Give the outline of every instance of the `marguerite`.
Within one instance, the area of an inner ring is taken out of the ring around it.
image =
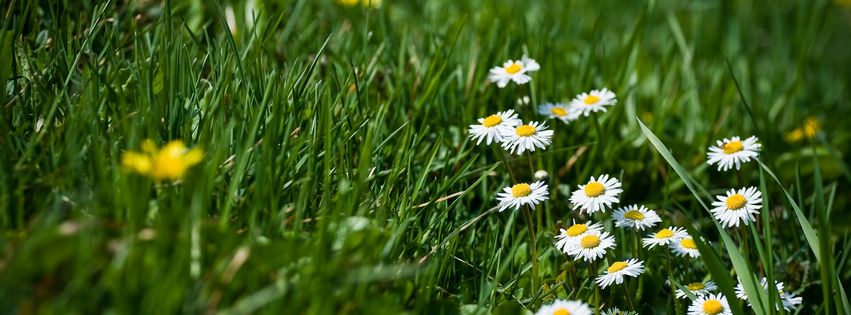
[[[608,210],[606,208],[611,208],[613,204],[619,202],[618,196],[622,191],[621,184],[617,179],[606,174],[596,178],[592,176],[588,183],[584,185],[578,185],[579,189],[573,192],[569,201],[573,204],[574,211],[578,208],[585,212],[591,214],[595,212]]]
[[[557,238],[556,247],[563,252],[567,253],[572,248],[578,245],[582,237],[591,233],[598,233],[602,231],[602,225],[599,223],[593,223],[589,221],[585,223],[576,223],[566,229],[560,229],[559,234],[554,237]]]
[[[488,79],[492,82],[496,83],[499,88],[504,88],[510,80],[519,85],[525,84],[531,80],[531,78],[527,73],[533,72],[539,70],[540,66],[536,61],[525,56],[519,61],[509,60],[504,63],[502,67],[497,66],[490,69]]]
[[[655,211],[649,209],[642,205],[632,205],[620,208],[614,211],[613,216],[616,226],[621,227],[625,227],[640,231],[652,227],[662,221]]]
[[[561,103],[545,103],[540,105],[538,109],[539,114],[546,116],[552,119],[558,119],[567,124],[579,117],[580,112],[573,109],[570,105]]]
[[[548,129],[545,123],[531,122],[528,124],[519,125],[513,128],[504,130],[501,134],[502,140],[502,147],[511,153],[520,155],[526,151],[534,152],[537,148],[544,149],[551,144],[551,139],[554,132]]]
[[[685,286],[691,293],[697,297],[702,297],[712,292],[713,291],[717,290],[717,286],[714,282],[710,280],[711,281],[700,282],[696,282],[690,283]],[[688,298],[686,294],[681,288],[676,291],[676,297],[680,299]]]
[[[671,249],[673,250],[676,255],[681,257],[688,256],[692,258],[696,258],[700,256],[700,253],[694,240],[691,236],[687,236],[683,238],[670,244]]]
[[[478,118],[478,124],[469,126],[469,133],[471,138],[477,141],[478,146],[484,139],[488,146],[493,142],[501,142],[503,133],[511,132],[515,126],[519,125],[521,121],[513,110],[506,110],[508,111],[499,112],[484,118]]]
[[[785,310],[789,311],[793,310],[796,306],[802,303],[802,298],[795,295],[795,294],[784,291],[784,282],[775,281],[775,287],[778,292],[780,299],[778,309],[781,304]],[[740,281],[735,288],[736,295],[739,299],[746,300],[748,299],[747,295]],[[761,280],[761,284],[764,290],[768,291],[768,283],[767,278],[763,277]]]
[[[752,158],[756,158],[761,148],[761,144],[757,143],[757,138],[752,136],[742,141],[738,136],[727,139],[718,140],[716,146],[710,146],[707,153],[707,162],[709,165],[718,164],[718,171],[725,171],[730,169],[734,166],[738,171],[742,163],[749,162]]]
[[[587,116],[593,112],[601,111],[606,112],[606,106],[614,105],[617,102],[616,95],[612,92],[605,88],[601,90],[594,90],[577,95],[571,102],[571,107],[580,114]]]
[[[733,189],[729,190],[725,195],[716,195],[717,200],[712,203],[714,207],[711,211],[716,219],[720,221],[723,226],[728,227],[739,226],[740,222],[747,225],[757,219],[753,216],[758,213],[762,206],[761,192],[755,187],[746,187],[748,188]]]
[[[702,297],[697,297],[688,308],[688,315],[733,315],[727,300],[722,294],[708,294]]]
[[[555,300],[552,304],[544,305],[534,314],[537,315],[589,315],[593,313],[589,306],[581,301],[569,300]]]
[[[597,277],[595,281],[601,288],[605,288],[613,283],[620,284],[624,282],[624,276],[636,277],[644,272],[643,266],[643,262],[639,261],[636,258],[623,261],[617,261],[613,263],[607,268],[606,273]]]
[[[548,199],[549,192],[548,187],[543,181],[538,181],[530,184],[526,183],[519,183],[509,187],[505,187],[502,192],[498,193],[499,207],[500,212],[508,208],[519,209],[522,205],[527,205],[533,208],[539,203]]]
[[[607,232],[590,232],[582,237],[575,245],[568,249],[568,254],[573,256],[574,260],[578,260],[581,259],[588,262],[592,262],[604,256],[607,250],[615,246],[615,239]]]
[[[658,246],[662,246],[671,244],[683,238],[688,236],[688,235],[683,228],[670,226],[668,228],[664,228],[660,230],[655,233],[649,235],[643,239],[643,243],[644,247],[651,248]]]

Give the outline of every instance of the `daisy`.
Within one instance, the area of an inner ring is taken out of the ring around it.
[[[692,258],[696,258],[700,256],[696,243],[692,237],[687,236],[678,240],[669,245],[676,255],[681,257],[688,256]]]
[[[611,264],[607,269],[605,274],[597,277],[596,282],[601,288],[605,288],[613,283],[620,284],[624,282],[624,276],[636,277],[644,272],[643,262],[636,259],[630,259],[625,261],[617,261]]]
[[[688,308],[688,315],[732,315],[727,299],[722,294],[708,294],[702,297],[697,297]]]
[[[775,287],[780,297],[780,303],[786,311],[790,311],[794,309],[798,305],[802,303],[802,298],[795,295],[795,294],[784,291],[784,282],[775,281]],[[737,298],[744,300],[748,299],[747,295],[741,282],[739,282],[735,289]],[[767,278],[763,277],[761,280],[761,284],[764,290],[768,290]],[[776,306],[779,308],[780,305]]]
[[[592,262],[604,256],[607,249],[613,248],[615,245],[615,240],[608,232],[602,231],[604,232],[590,232],[586,235],[582,237],[576,245],[568,248],[568,254],[573,256],[574,260],[579,260],[580,258],[588,262]]]
[[[638,314],[632,311],[623,311],[616,307],[613,307],[603,312],[600,314],[605,315],[635,315]]]
[[[537,315],[589,315],[593,313],[589,306],[584,302],[572,300],[555,300],[552,304],[544,305],[534,314]]]
[[[568,124],[579,117],[580,112],[573,109],[569,104],[557,103],[545,103],[540,105],[538,109],[539,114],[546,116],[551,119],[559,119],[564,123]]]
[[[739,137],[726,138],[717,141],[715,146],[709,146],[707,154],[707,162],[709,165],[718,164],[718,171],[726,171],[735,166],[736,170],[740,169],[741,164],[749,162],[752,158],[756,158],[761,148],[761,144],[757,143],[757,139],[754,135],[742,141]]]
[[[649,236],[643,239],[643,243],[644,247],[651,248],[658,246],[663,246],[668,245],[681,239],[688,236],[687,232],[683,228],[670,226],[668,228],[664,228],[655,233],[647,235]]]
[[[630,205],[632,206],[623,207],[614,211],[613,216],[615,221],[615,225],[619,227],[625,227],[640,231],[654,226],[662,220],[655,211],[649,209],[642,205]]]
[[[525,84],[531,80],[531,78],[527,73],[533,72],[539,70],[540,66],[536,61],[525,56],[519,61],[509,60],[504,63],[502,67],[497,66],[490,69],[488,78],[490,82],[495,82],[499,88],[504,88],[510,80],[519,85]]]
[[[579,245],[581,239],[590,233],[594,233],[599,234],[602,230],[602,225],[599,223],[593,223],[589,221],[585,223],[575,223],[567,229],[560,229],[559,234],[554,237],[557,239],[555,246],[563,252],[567,253],[569,249]]]
[[[702,297],[718,289],[714,282],[710,280],[711,281],[699,282],[694,282],[689,284],[685,286],[691,293],[697,297]],[[682,289],[678,289],[676,293],[676,297],[682,299],[687,298],[686,293]]]
[[[521,154],[528,150],[534,152],[537,148],[544,149],[551,144],[551,139],[554,132],[547,129],[546,123],[530,122],[529,124],[525,124],[501,131],[502,143],[502,148],[514,154]]]
[[[606,112],[606,106],[614,105],[617,101],[615,94],[604,87],[602,90],[594,90],[577,95],[570,103],[571,107],[580,114],[581,114],[587,117],[590,113],[600,111]]]
[[[720,221],[723,226],[728,227],[738,226],[741,221],[745,226],[757,219],[753,216],[758,213],[762,206],[761,192],[755,187],[746,187],[748,188],[732,189],[726,193],[726,196],[722,195],[716,196],[717,200],[712,203],[714,207],[711,211],[716,219]]]
[[[498,193],[499,207],[500,212],[508,208],[518,209],[524,205],[528,205],[533,208],[539,203],[549,198],[548,186],[542,181],[538,181],[531,184],[525,183],[516,184],[510,187],[505,187],[502,192]]]
[[[622,191],[621,184],[617,179],[606,174],[596,178],[592,176],[588,183],[584,185],[578,185],[579,189],[573,192],[570,199],[574,210],[578,208],[590,214],[600,211],[604,211],[608,208],[611,208],[612,204],[619,202],[618,196]]]
[[[493,142],[501,142],[503,132],[511,132],[515,126],[519,125],[521,121],[513,110],[507,110],[487,117],[478,119],[479,124],[471,125],[469,127],[469,133],[471,138],[477,141],[478,146],[484,139],[488,146]]]

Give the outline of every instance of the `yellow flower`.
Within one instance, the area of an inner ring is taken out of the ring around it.
[[[382,2],[382,0],[337,0],[338,4],[343,5],[341,6],[351,7],[355,6],[359,4],[365,7],[369,7],[376,8],[381,6]]]
[[[174,180],[182,178],[190,168],[201,161],[203,157],[203,151],[199,148],[187,149],[184,143],[179,140],[175,140],[168,143],[161,149],[157,148],[153,141],[149,140],[145,140],[142,144],[142,152],[131,151],[125,152],[122,156],[122,165],[127,169],[141,175],[149,176],[156,180]]]
[[[820,129],[820,123],[817,119],[813,117],[808,117],[805,122],[803,126],[795,129],[791,131],[786,134],[785,139],[789,142],[798,142],[804,139],[810,140],[814,138],[818,133]]]

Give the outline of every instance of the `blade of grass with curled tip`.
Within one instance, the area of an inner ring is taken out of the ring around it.
[[[712,220],[725,246],[728,255],[751,304],[755,314],[765,314],[767,307],[766,303],[767,299],[765,290],[761,290],[746,260],[727,232],[716,220]],[[644,135],[680,177],[699,203],[711,217],[711,212],[684,168],[676,161],[670,152],[658,138],[636,117]],[[741,313],[741,306],[733,297],[732,278],[726,273],[718,273],[718,266],[709,266],[719,264],[721,259],[714,259],[715,252],[710,248],[699,238],[694,239],[702,256],[710,256],[705,261],[715,279],[725,296],[729,296],[728,300],[735,313]],[[690,234],[694,232],[690,228]]]

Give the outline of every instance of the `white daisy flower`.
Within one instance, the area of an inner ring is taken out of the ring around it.
[[[707,154],[707,162],[709,165],[718,164],[718,171],[726,171],[735,166],[736,170],[740,169],[741,164],[749,162],[752,158],[756,158],[761,148],[761,144],[757,143],[758,140],[754,135],[742,141],[739,137],[726,138],[722,140],[718,140],[715,146],[709,146]]]
[[[535,315],[589,315],[593,313],[590,307],[584,302],[572,300],[555,300],[552,304],[542,305]]]
[[[572,108],[569,104],[557,103],[545,103],[540,105],[538,109],[539,114],[546,116],[551,119],[558,119],[567,124],[568,124],[579,117],[580,112]]]
[[[624,280],[624,276],[636,277],[644,272],[643,262],[636,259],[630,259],[625,261],[617,261],[613,263],[607,268],[606,273],[597,277],[595,281],[601,288],[605,288],[613,283],[622,284]]]
[[[511,153],[520,155],[526,151],[534,152],[537,148],[544,149],[551,144],[551,139],[554,132],[547,129],[546,123],[530,122],[530,123],[517,126],[509,130],[505,130],[501,132],[502,142],[502,147]]]
[[[543,180],[547,179],[549,175],[547,171],[543,170],[539,170],[534,173],[534,178],[537,180]]]
[[[513,127],[521,124],[521,121],[513,110],[507,110],[487,117],[478,119],[479,124],[471,125],[469,127],[469,133],[471,138],[477,141],[478,146],[484,139],[488,146],[493,142],[497,143],[502,141],[502,133],[507,133],[513,131]]]
[[[740,222],[746,225],[756,220],[754,215],[759,213],[762,206],[761,192],[755,187],[748,187],[737,190],[732,189],[726,193],[726,196],[722,195],[716,195],[717,201],[712,202],[713,208],[711,211],[716,219],[720,221],[723,226],[728,227],[739,226]]]
[[[637,313],[633,311],[623,311],[616,307],[613,307],[603,312],[600,314],[605,315],[637,315]]]
[[[492,82],[496,83],[499,88],[504,88],[510,80],[519,85],[525,84],[531,80],[531,78],[527,73],[533,72],[539,70],[540,66],[536,61],[525,56],[519,61],[509,60],[504,63],[502,67],[497,66],[490,69],[488,79]]]
[[[697,299],[693,300],[688,309],[688,315],[733,315],[727,300],[724,295],[719,293],[720,294],[708,294],[702,297],[697,297]]]
[[[601,111],[606,112],[606,106],[614,105],[617,102],[616,95],[612,92],[605,88],[601,90],[593,90],[589,92],[582,93],[578,95],[572,100],[570,104],[578,114],[581,114],[587,117],[593,112]]]
[[[800,304],[802,303],[802,298],[795,295],[795,294],[784,291],[784,282],[775,281],[775,287],[779,294],[780,298],[779,304],[777,306],[778,310],[781,304],[786,311],[790,311],[796,308]],[[737,298],[744,300],[748,299],[747,295],[740,281],[735,288]],[[767,278],[763,277],[761,280],[761,284],[764,290],[768,290]]]
[[[642,205],[632,205],[620,208],[614,211],[613,216],[616,226],[621,227],[625,227],[640,231],[650,228],[661,222],[661,219],[655,211],[649,209]]]
[[[717,290],[717,286],[714,282],[710,280],[711,281],[700,282],[696,282],[690,283],[685,286],[691,293],[697,297],[702,297],[712,292],[713,291]],[[675,294],[677,298],[682,299],[687,298],[686,293],[682,289],[678,289]]]
[[[604,211],[612,207],[613,204],[619,202],[618,196],[622,191],[621,184],[617,179],[606,174],[596,178],[592,176],[588,183],[584,185],[578,185],[579,189],[573,192],[569,201],[573,204],[573,209],[581,208],[581,210],[590,214],[600,211]]]
[[[604,232],[590,232],[583,236],[575,246],[568,248],[568,254],[573,256],[574,260],[578,260],[581,259],[587,262],[592,262],[604,256],[607,250],[614,247],[616,245],[615,240],[608,232],[602,231]]]
[[[695,241],[691,236],[687,236],[676,241],[669,245],[676,255],[682,257],[688,256],[692,258],[696,258],[700,256],[700,254]]]
[[[516,102],[517,102],[517,105],[522,106],[529,105],[530,101],[530,97],[528,96],[523,96],[519,98],[518,98]]]
[[[559,234],[555,236],[557,241],[555,245],[560,251],[567,253],[572,248],[579,245],[581,239],[590,233],[594,233],[598,234],[604,229],[600,223],[593,223],[589,221],[585,223],[575,223],[567,229],[560,229]]]
[[[543,181],[538,181],[531,184],[525,183],[516,184],[510,187],[505,187],[502,192],[498,193],[499,207],[500,212],[508,208],[518,209],[524,205],[529,205],[532,209],[539,203],[548,199],[549,192],[548,187]]]
[[[645,238],[643,239],[643,243],[644,247],[651,248],[658,246],[663,246],[671,244],[683,238],[688,236],[687,232],[683,228],[670,226],[668,228],[664,228],[656,232],[657,233],[650,234]]]

